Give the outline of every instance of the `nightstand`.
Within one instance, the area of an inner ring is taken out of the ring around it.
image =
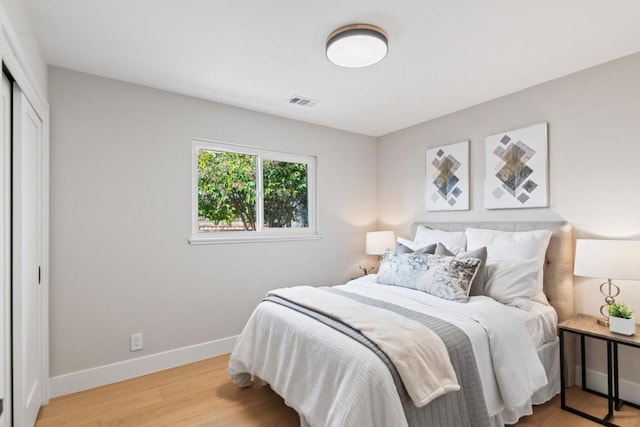
[[[561,383],[561,408],[602,425],[616,427],[618,426],[610,421],[614,414],[614,410],[619,410],[625,404],[640,409],[640,404],[622,401],[619,397],[618,344],[640,348],[640,327],[636,326],[636,335],[630,337],[611,333],[608,327],[597,324],[597,319],[592,316],[579,314],[559,324]],[[581,348],[581,368],[582,390],[604,397],[608,399],[608,412],[605,417],[599,418],[574,408],[570,407],[566,404],[564,370],[564,332],[569,332],[580,336]],[[586,380],[586,367],[585,340],[586,336],[605,341],[607,348],[607,372],[608,384],[607,395],[588,388]]]

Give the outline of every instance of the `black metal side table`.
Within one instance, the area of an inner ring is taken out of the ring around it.
[[[624,404],[640,409],[640,405],[633,402],[623,401],[619,396],[618,345],[625,345],[640,348],[640,327],[636,324],[636,335],[628,337],[611,333],[608,327],[597,324],[597,319],[592,316],[579,314],[559,324],[561,383],[561,408],[602,425],[613,427],[619,427],[610,420],[614,417],[614,411],[619,410]],[[600,418],[566,405],[564,366],[564,332],[569,332],[580,336],[581,348],[581,370],[582,390],[607,398],[608,402],[608,411],[605,417]],[[605,341],[607,349],[607,394],[588,388],[586,378],[586,365],[585,342],[586,336]]]

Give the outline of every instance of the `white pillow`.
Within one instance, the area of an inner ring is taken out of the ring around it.
[[[417,228],[414,241],[423,245],[423,246],[435,243],[441,243],[451,251],[458,250],[464,250],[466,246],[466,239],[465,232],[451,232],[428,228],[420,225]]]
[[[496,260],[527,260],[533,258],[538,259],[537,294],[535,299],[541,302],[546,302],[543,292],[543,269],[546,252],[552,232],[547,230],[536,230],[520,232],[508,232],[495,230],[468,228],[466,230],[467,250],[473,250],[482,247],[487,247],[488,258]]]
[[[537,258],[522,260],[488,260],[485,269],[486,274],[485,293],[488,296],[504,304],[511,304],[520,299],[535,299],[538,293],[537,280],[539,264]]]

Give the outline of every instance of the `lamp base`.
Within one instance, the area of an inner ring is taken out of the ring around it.
[[[374,267],[365,267],[359,266],[359,268],[363,273],[361,277],[364,276],[368,275],[369,273],[373,271]]]
[[[616,284],[612,283],[611,279],[609,279],[600,285],[600,290],[603,296],[605,296],[604,304],[600,307],[600,312],[603,317],[596,320],[599,325],[608,327],[610,323],[609,320],[609,313],[608,309],[610,305],[615,303],[615,297],[619,295],[620,289]],[[607,286],[609,290],[605,291],[605,286]]]

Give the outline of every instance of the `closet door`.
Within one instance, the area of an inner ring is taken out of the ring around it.
[[[11,308],[11,241],[10,237],[11,213],[11,84],[5,75],[1,72],[0,103],[0,399],[2,399],[2,415],[0,415],[0,427],[9,427],[11,416],[11,322],[10,318]]]
[[[42,250],[42,172],[43,127],[42,122],[17,85],[13,85],[13,254],[12,287],[13,295],[13,420],[15,426],[30,427],[34,425],[40,407],[44,402],[44,386],[42,378],[42,335],[43,291],[40,285]]]

